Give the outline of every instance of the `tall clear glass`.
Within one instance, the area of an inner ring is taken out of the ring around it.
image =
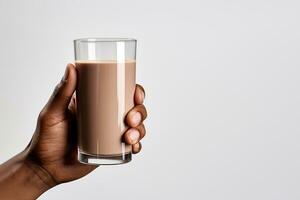
[[[75,62],[77,73],[77,86],[76,90],[77,110],[78,152],[78,158],[80,162],[88,164],[104,165],[121,164],[131,161],[131,146],[125,144],[122,140],[122,135],[128,129],[124,121],[126,114],[134,105],[134,100],[136,65],[136,48],[137,40],[128,38],[87,38],[74,40]]]

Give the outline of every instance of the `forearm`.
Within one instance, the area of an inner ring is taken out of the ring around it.
[[[0,195],[1,199],[10,200],[17,200],[21,199],[24,200],[30,200],[38,198],[41,194],[55,185],[55,183],[51,181],[47,175],[43,170],[26,159],[26,152],[24,151],[6,162],[0,165]]]

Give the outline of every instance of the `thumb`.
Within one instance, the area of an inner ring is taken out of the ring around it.
[[[62,79],[58,85],[57,85],[46,106],[47,114],[56,114],[54,115],[60,114],[64,114],[65,112],[68,108],[69,103],[76,88],[76,70],[74,65],[72,64],[68,64],[66,68],[65,73]]]

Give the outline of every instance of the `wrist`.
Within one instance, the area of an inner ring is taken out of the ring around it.
[[[56,185],[49,174],[40,167],[33,162],[28,159],[26,155],[26,151],[24,151],[12,158],[6,162],[0,165],[0,193],[1,199],[11,200],[10,199],[16,200],[20,199],[24,200],[31,199],[35,199],[39,197],[43,193],[48,190],[52,187]]]
[[[57,183],[53,178],[49,172],[44,168],[33,160],[26,154],[23,162],[25,167],[27,168],[26,171],[27,171],[33,176],[32,179],[34,180],[32,180],[36,188],[41,191],[44,192],[48,190],[57,185]]]

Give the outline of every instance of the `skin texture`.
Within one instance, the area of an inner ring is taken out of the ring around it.
[[[61,81],[56,87],[52,95],[47,103],[40,113],[37,122],[36,129],[32,138],[26,149],[0,166],[0,197],[8,200],[12,199],[16,200],[21,199],[35,199],[49,189],[59,184],[75,180],[81,178],[94,170],[99,166],[81,164],[77,159],[76,122],[75,118],[76,108],[76,97],[75,93],[76,83],[76,72],[74,64],[68,64],[64,75]],[[140,141],[145,135],[146,131],[143,122],[147,116],[147,112],[143,104],[145,93],[143,87],[137,84],[134,98],[135,102],[135,107],[127,113],[125,121],[130,128],[124,133],[123,138],[126,143],[132,145],[133,153],[138,153],[142,147]]]

